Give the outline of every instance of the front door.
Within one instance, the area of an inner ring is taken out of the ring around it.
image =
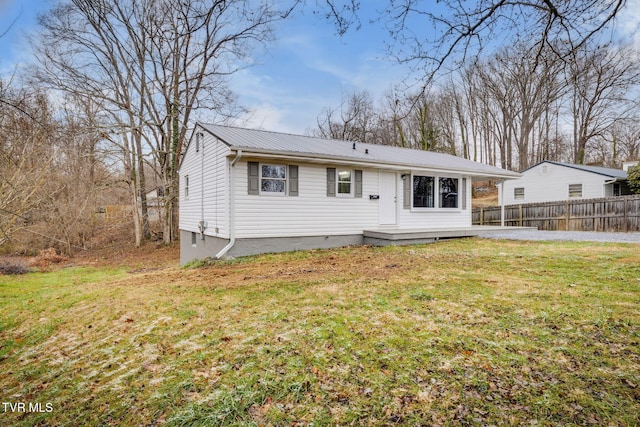
[[[380,172],[379,199],[379,225],[396,225],[397,221],[396,217],[397,213],[397,176],[395,172]]]

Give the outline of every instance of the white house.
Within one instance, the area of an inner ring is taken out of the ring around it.
[[[180,215],[181,263],[200,258],[247,255],[258,253],[333,247],[364,243],[366,231],[417,229],[462,229],[471,227],[471,180],[476,177],[495,179],[511,179],[519,177],[516,173],[445,154],[400,148],[206,124],[197,124],[189,141],[180,166]]]
[[[625,195],[630,194],[626,181],[627,171],[616,169],[572,164],[548,161],[543,161],[521,172],[522,176],[518,179],[506,181],[502,184],[498,184],[499,204],[504,205],[547,202],[574,199],[589,199]]]

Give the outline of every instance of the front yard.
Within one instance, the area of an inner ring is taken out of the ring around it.
[[[117,266],[77,267],[20,276],[0,276],[0,425],[226,425],[597,425],[630,426],[640,424],[640,245],[544,242],[514,242],[467,239],[420,246],[380,248],[364,247],[257,256],[185,269],[172,265],[132,271]]]

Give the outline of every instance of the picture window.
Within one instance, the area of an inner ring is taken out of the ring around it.
[[[412,182],[412,199],[414,208],[439,208],[450,209],[459,207],[459,178],[447,177],[441,177],[414,175]]]

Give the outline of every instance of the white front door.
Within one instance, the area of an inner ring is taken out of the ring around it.
[[[396,217],[397,211],[397,175],[393,172],[380,172],[379,179],[379,225],[396,225],[397,221]]]

